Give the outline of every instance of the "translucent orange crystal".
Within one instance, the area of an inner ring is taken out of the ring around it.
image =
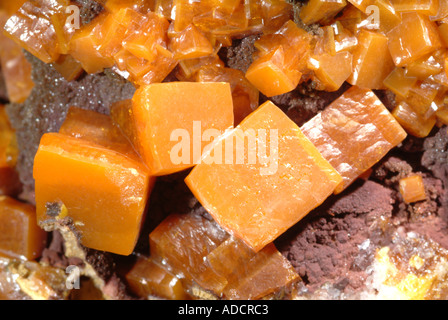
[[[166,299],[175,300],[184,300],[188,298],[188,295],[180,279],[150,258],[142,257],[138,257],[136,262],[130,271],[126,273],[126,281],[132,293],[136,294],[138,296],[146,299],[150,296],[154,296]]]
[[[340,176],[289,118],[269,100],[250,115],[237,127],[221,138],[212,150],[205,154],[200,164],[196,166],[185,180],[191,191],[218,223],[232,234],[243,241],[255,251],[259,251],[317,206],[327,197],[342,180]],[[216,156],[222,146],[225,159]],[[209,179],[219,175],[219,181]],[[282,200],[278,201],[278,194],[282,194]],[[271,155],[270,160],[267,154]]]
[[[429,16],[435,16],[438,12],[439,6],[439,2],[444,2],[444,0],[391,0],[394,7],[397,12],[417,12]]]
[[[352,73],[352,54],[349,52],[339,52],[333,56],[327,53],[316,56],[309,60],[313,70],[314,69],[315,74],[317,78],[320,82],[321,87],[318,87],[319,90],[332,91],[337,91],[342,85],[349,77]]]
[[[84,70],[81,64],[70,55],[60,55],[59,59],[53,63],[53,67],[68,81],[72,81],[77,79],[82,74]]]
[[[190,285],[194,282],[204,289],[212,292],[220,298],[231,299],[257,299],[286,286],[300,278],[289,263],[279,252],[272,243],[257,253],[253,251],[241,241],[232,237],[222,230],[214,221],[210,221],[202,217],[189,214],[185,215],[171,215],[162,222],[150,235],[150,248],[153,259],[164,261],[166,266],[175,272],[181,274],[186,281]]]
[[[402,22],[387,34],[389,41],[388,43],[390,52],[396,66],[402,66],[407,65],[419,59],[442,46],[436,23],[432,21],[430,21],[428,17],[415,12],[402,13]]]
[[[12,198],[5,196],[0,196],[0,256],[16,259],[24,259],[31,260],[39,258],[46,243],[47,234],[37,225],[35,208],[31,205],[20,202]]]
[[[174,54],[174,58],[179,60],[186,59],[197,58],[209,55],[213,53],[213,49],[212,45],[205,35],[200,31],[192,24],[184,29],[171,39],[170,47]]]
[[[405,69],[400,67],[396,67],[386,78],[383,82],[384,86],[388,89],[395,93],[399,98],[404,99],[408,96],[410,90],[416,83],[418,78],[414,77],[407,76]]]
[[[403,128],[410,134],[414,136],[422,138],[428,136],[434,126],[436,122],[436,117],[433,115],[427,118],[420,115],[416,112],[405,102],[400,102],[395,108],[392,113],[393,115]]]
[[[346,0],[310,0],[306,5],[302,7],[299,16],[303,23],[310,24],[318,22],[324,19],[328,19],[333,17],[344,8],[347,4]]]
[[[394,68],[394,63],[388,49],[388,37],[376,32],[361,30],[358,36],[358,45],[353,52],[353,73],[347,80],[350,84],[369,89],[380,89],[384,88],[383,81],[390,73]]]
[[[424,184],[422,177],[419,175],[415,175],[400,179],[399,184],[399,191],[403,198],[406,203],[410,203],[425,200],[426,196]]]
[[[258,107],[259,95],[258,91],[245,77],[244,73],[239,70],[230,68],[211,66],[204,66],[197,72],[196,81],[203,82],[229,82],[232,92],[234,120],[234,125],[238,125],[242,120]]]
[[[56,61],[59,55],[58,37],[54,26],[51,17],[56,14],[64,14],[68,17],[64,10],[71,4],[66,0],[60,0],[54,1],[48,0],[26,1],[21,7],[5,24],[6,35],[19,44],[28,51],[46,63],[50,63]]]
[[[390,150],[404,140],[406,133],[372,91],[353,86],[324,110],[302,126],[301,130],[320,152],[342,176],[343,182],[336,188],[335,193],[341,192],[348,186],[360,175],[380,160]]]

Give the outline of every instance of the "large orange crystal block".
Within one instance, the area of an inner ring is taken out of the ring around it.
[[[49,218],[46,211],[46,204],[51,203],[62,203],[67,209],[67,215],[73,220],[74,225],[81,235],[82,244],[88,247],[128,256],[133,250],[139,234],[151,185],[148,171],[141,163],[131,159],[115,151],[85,140],[58,133],[49,133],[42,137],[34,162],[34,172],[37,214],[38,221],[43,221]]]
[[[415,175],[400,179],[399,184],[399,191],[403,198],[406,203],[410,203],[425,200],[426,196],[424,184],[422,177],[419,175]]]
[[[16,259],[23,259],[32,260],[40,257],[43,249],[45,247],[47,234],[37,225],[36,218],[36,212],[34,207],[28,204],[22,203],[12,198],[5,196],[0,196],[0,256]]]
[[[220,298],[231,299],[257,299],[286,286],[299,278],[297,274],[289,263],[278,251],[272,243],[257,253],[250,248],[241,241],[232,237],[221,229],[214,221],[210,221],[200,216],[188,215],[172,215],[165,219],[150,235],[150,247],[152,259],[163,260],[166,266],[177,273],[182,274],[187,284],[197,283],[203,289],[211,291]]]
[[[402,13],[402,22],[388,33],[389,43],[388,43],[390,52],[396,66],[404,66],[417,60],[437,49],[442,45],[437,26],[435,22],[430,21],[428,17],[415,12]]]
[[[324,19],[328,19],[333,17],[344,8],[347,4],[346,0],[311,0],[303,7],[302,7],[299,15],[302,22],[308,25],[314,23],[318,22]]]
[[[229,83],[217,82],[172,82],[154,84],[140,87],[134,95],[131,110],[126,112],[114,111],[113,114],[122,116],[114,118],[117,123],[133,142],[134,146],[149,167],[154,175],[164,175],[183,170],[196,164],[200,159],[204,148],[215,138],[226,130],[233,127],[233,107],[231,91]],[[135,132],[136,136],[128,135]],[[116,107],[127,107],[122,105]]]
[[[304,133],[330,163],[343,177],[343,183],[336,188],[335,192],[339,193],[354,181],[360,175],[375,164],[390,150],[404,140],[406,133],[372,91],[354,86],[348,90],[319,114],[303,125],[301,129]]]
[[[130,271],[126,273],[126,281],[131,291],[138,296],[143,298],[147,298],[150,296],[154,296],[166,299],[175,300],[184,300],[188,298],[188,295],[180,279],[150,258],[138,257],[136,262]]]
[[[55,62],[60,54],[59,50],[57,34],[51,20],[51,16],[60,13],[65,13],[66,7],[70,5],[70,1],[62,0],[54,1],[48,0],[26,1],[18,12],[11,16],[5,25],[6,35],[19,44],[28,51],[46,63]]]
[[[384,87],[383,81],[390,73],[394,68],[394,63],[388,49],[388,38],[380,33],[362,30],[358,37],[358,45],[353,52],[353,73],[347,80],[350,84],[369,89],[383,89]]]
[[[393,115],[403,128],[410,134],[417,137],[422,138],[428,136],[434,126],[436,122],[436,118],[434,115],[427,118],[420,115],[416,112],[405,102],[400,102],[395,108],[392,113]]]
[[[222,227],[243,241],[255,251],[259,251],[325,200],[342,180],[334,168],[329,164],[295,124],[278,108],[272,103],[267,101],[243,121],[240,125],[220,139],[209,153],[205,154],[200,164],[195,167],[186,179],[186,183],[196,197]],[[279,202],[279,194],[283,196]],[[220,177],[218,182],[214,177]]]

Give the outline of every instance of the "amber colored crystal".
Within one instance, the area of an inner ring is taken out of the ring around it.
[[[417,12],[429,16],[435,16],[438,12],[439,6],[439,2],[444,2],[444,0],[391,0],[394,7],[397,12]]]
[[[327,53],[317,56],[313,57],[311,61],[313,66],[314,72],[322,87],[318,89],[329,91],[337,91],[342,85],[349,77],[352,73],[352,54],[349,52],[338,52],[337,54],[333,55]]]
[[[105,9],[110,12],[116,12],[124,8],[130,8],[133,10],[144,14],[151,10],[152,12],[153,10],[154,12],[156,0],[106,0],[104,6]]]
[[[47,234],[37,225],[35,208],[31,205],[20,202],[7,196],[0,196],[0,218],[2,222],[0,224],[0,256],[18,259],[25,259],[32,260],[40,257],[43,249],[45,247]]]
[[[183,215],[169,215],[150,235],[150,250],[152,259],[164,261],[166,267],[183,276],[189,286],[194,282],[204,289],[213,292],[216,296],[226,299],[258,299],[288,285],[299,278],[297,274],[289,263],[271,243],[257,253],[253,251],[241,241],[224,232],[214,221],[210,221],[202,217],[191,214]]]
[[[415,12],[411,12],[409,13],[402,13],[402,23],[390,31],[387,35],[389,39],[389,49],[396,66],[401,66],[407,65],[419,59],[437,49],[442,45],[437,26],[435,22],[430,21],[428,17]]]
[[[66,0],[60,0],[54,1],[48,0],[26,1],[21,7],[5,24],[6,35],[19,44],[28,51],[46,63],[50,63],[56,61],[59,56],[58,38],[51,16],[58,14],[68,16],[65,12],[66,7],[71,3]]]
[[[418,114],[423,117],[426,118],[431,115],[431,107],[440,89],[440,85],[429,82],[418,81],[410,88],[408,96],[405,100],[408,105]]]
[[[434,115],[426,119],[422,116],[417,113],[405,102],[400,102],[395,108],[392,113],[393,115],[403,128],[410,134],[417,137],[422,138],[428,136],[434,126],[436,122],[436,118]]]
[[[358,36],[358,45],[353,52],[353,73],[347,80],[350,84],[369,89],[383,89],[384,87],[383,81],[390,73],[394,68],[394,63],[388,49],[388,37],[376,32],[361,30]]]
[[[176,73],[176,77],[181,81],[189,81],[193,80],[196,76],[198,71],[204,68],[212,67],[213,68],[222,68],[226,66],[216,53],[209,56],[193,59],[189,59],[180,61],[177,68]]]
[[[113,113],[122,116],[117,119],[119,125],[127,135],[132,134],[137,135],[128,137],[154,175],[164,175],[183,170],[192,166],[199,161],[203,150],[210,142],[211,137],[202,136],[210,133],[221,134],[226,130],[233,127],[233,106],[230,83],[220,82],[171,82],[169,83],[159,83],[143,86],[138,89],[133,98],[131,113],[117,110]],[[167,109],[172,117],[167,117]],[[133,116],[127,121],[126,119],[129,115]]]
[[[155,5],[154,12],[160,16],[164,17],[168,19],[171,19],[172,13],[173,0],[155,0]]]
[[[60,55],[60,56],[57,61],[56,61],[52,64],[55,69],[68,81],[72,81],[77,79],[83,73],[84,69],[83,69],[81,64],[70,55]]]
[[[443,23],[438,26],[438,28],[439,34],[442,41],[445,47],[448,47],[448,23]]]
[[[174,54],[174,58],[179,60],[197,58],[209,55],[213,53],[213,49],[212,45],[205,35],[200,31],[192,24],[191,24],[182,31],[175,36],[171,38],[170,47]]]
[[[347,4],[346,0],[310,0],[306,5],[302,7],[300,11],[299,16],[303,23],[307,25],[318,22],[324,19],[328,19],[333,17],[343,9]]]
[[[148,197],[152,188],[151,178],[146,168],[140,163],[115,151],[85,140],[58,133],[49,133],[42,137],[34,162],[33,174],[36,184],[35,191],[37,214],[38,221],[44,221],[51,217],[47,216],[46,204],[58,202],[64,204],[67,209],[67,215],[72,219],[77,230],[81,234],[82,244],[87,247],[111,252],[123,255],[129,255],[134,249],[140,230]]]
[[[400,13],[396,12],[395,8],[391,4],[390,0],[375,0],[369,5],[373,6],[364,11],[368,14],[367,21],[377,27],[380,32],[386,33],[393,29],[401,23],[401,17]],[[378,16],[376,17],[373,15],[377,12],[374,10],[378,10]]]
[[[218,223],[233,235],[242,240],[255,251],[259,251],[324,201],[342,180],[339,174],[321,155],[316,148],[303,134],[297,126],[277,107],[272,102],[268,101],[255,110],[236,128],[220,138],[209,152],[204,155],[201,163],[196,166],[185,180],[191,191]],[[220,176],[219,180],[210,180],[214,176]],[[224,152],[219,156],[222,147]],[[283,195],[279,202],[279,194]]]
[[[21,186],[18,175],[15,169],[15,167],[18,155],[18,145],[17,147],[15,132],[11,126],[4,106],[0,105],[0,195],[16,196],[21,190]]]
[[[296,69],[287,69],[286,66],[289,62],[286,56],[284,46],[279,46],[271,52],[259,58],[252,63],[248,69],[245,75],[248,80],[261,92],[266,96],[270,97],[286,93],[295,89],[301,79],[302,73]]]
[[[340,21],[336,21],[332,26],[335,31],[334,30],[335,50],[337,52],[346,51],[351,52],[355,49],[358,44],[358,40],[356,36],[355,36],[347,29],[346,29]]]
[[[5,81],[8,98],[10,102],[19,103],[23,103],[29,95],[34,87],[31,75],[31,65],[25,57],[24,53],[19,45],[4,35],[0,31],[0,54],[1,72]],[[4,12],[0,12],[0,30],[2,30],[7,18],[6,14]]]
[[[130,291],[139,297],[146,298],[153,296],[173,300],[184,300],[188,298],[188,295],[180,279],[150,258],[142,257],[138,257],[136,262],[129,272],[126,273],[125,277]]]
[[[258,107],[259,97],[259,92],[245,77],[244,73],[239,70],[230,68],[211,66],[203,66],[197,73],[195,80],[199,82],[228,82],[230,85],[232,93],[234,120],[234,125],[238,125],[242,120]]]
[[[233,300],[237,299],[241,300],[258,299],[287,286],[294,281],[299,279],[298,275],[287,260],[282,256],[272,243],[268,245],[260,251],[256,253],[241,241],[233,237],[230,237],[210,253],[205,259],[208,267],[204,273],[208,274],[212,277],[221,277],[226,280],[221,288],[209,288],[219,296],[223,295],[224,298]],[[207,288],[206,283],[203,288]]]
[[[408,96],[410,89],[415,85],[417,81],[417,77],[411,77],[406,75],[405,69],[400,67],[396,67],[386,78],[383,83],[385,87],[395,93],[399,98],[404,99]]]
[[[103,69],[113,66],[114,62],[112,58],[104,56],[96,49],[100,43],[100,39],[98,37],[98,30],[101,26],[103,19],[100,15],[89,24],[84,26],[74,34],[70,42],[70,48],[69,52],[71,56],[79,62],[80,62],[84,70],[88,73],[95,73],[103,71]]]
[[[445,104],[444,106],[440,107],[439,108],[435,113],[436,116],[438,120],[440,120],[444,125],[448,125],[448,108]]]
[[[411,63],[406,66],[406,75],[410,77],[416,77],[421,80],[424,80],[429,77],[433,75],[439,74],[444,68],[443,62],[436,56],[433,54],[428,55],[430,56],[426,56]]]
[[[401,127],[374,93],[370,90],[353,86],[324,110],[302,126],[301,130],[320,152],[342,176],[343,182],[336,188],[335,193],[341,192],[360,175],[375,164],[393,148],[403,141],[407,134]]]
[[[2,1],[0,4],[0,11],[4,11],[6,13],[10,16],[17,12],[20,8],[27,0],[20,0],[16,1]]]
[[[193,214],[172,214],[160,223],[149,235],[150,251],[151,258],[159,262],[163,262],[171,269],[173,273],[183,275],[187,282],[206,283],[211,286],[212,284],[221,281],[217,278],[208,278],[204,271],[208,268],[204,258],[230,236],[227,233],[218,227],[215,222]],[[205,278],[206,282],[201,279]]]
[[[426,196],[424,184],[422,177],[419,175],[413,175],[408,177],[400,179],[399,182],[399,191],[403,198],[406,203],[411,203],[424,200],[426,199]]]
[[[349,3],[343,10],[335,19],[336,22],[340,22],[342,26],[351,32],[352,34],[357,35],[360,30],[360,25],[365,18],[366,16],[364,13],[353,5]]]
[[[374,1],[376,0],[346,0],[350,3],[355,7],[360,10],[360,11],[365,12],[368,6],[374,4]]]
[[[71,136],[75,138],[86,140],[90,142],[115,151],[139,162],[139,157],[129,141],[119,128],[120,127],[114,125],[111,117],[94,111],[82,109],[77,107],[70,107],[65,120],[60,128],[59,133]]]

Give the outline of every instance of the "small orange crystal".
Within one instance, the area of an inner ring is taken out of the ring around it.
[[[419,175],[414,175],[409,177],[400,179],[399,184],[399,191],[403,198],[406,203],[410,203],[425,200],[426,196],[425,189],[422,177]]]
[[[5,196],[0,196],[0,256],[16,259],[23,259],[32,260],[40,257],[43,249],[45,247],[47,235],[37,224],[36,219],[36,212],[34,207],[28,204],[22,203],[12,198]]]
[[[411,88],[415,85],[417,81],[417,77],[411,77],[406,75],[405,69],[400,67],[396,67],[383,81],[385,87],[395,93],[399,98],[404,99],[408,96]]]
[[[299,16],[303,23],[308,24],[316,23],[324,19],[328,19],[333,17],[344,8],[347,4],[346,0],[310,0],[306,5],[302,7]]]
[[[358,45],[353,52],[353,73],[347,80],[350,84],[369,89],[383,89],[384,87],[383,81],[390,73],[394,68],[394,63],[388,49],[388,37],[376,32],[361,30],[358,36]]]
[[[410,134],[414,136],[422,138],[428,136],[434,126],[436,122],[436,117],[433,115],[427,118],[425,118],[416,112],[405,102],[400,102],[395,108],[392,113],[393,115],[403,128]]]
[[[126,281],[131,291],[138,296],[146,299],[150,296],[154,296],[166,299],[175,300],[184,300],[188,298],[187,294],[180,279],[150,258],[138,257],[136,262],[130,271],[126,273]]]

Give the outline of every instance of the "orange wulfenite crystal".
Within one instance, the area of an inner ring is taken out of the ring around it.
[[[333,17],[344,8],[347,4],[346,0],[310,0],[306,5],[302,7],[299,15],[302,22],[308,25],[309,24],[315,23],[325,19],[328,19]]]
[[[341,177],[288,117],[272,103],[267,101],[250,115],[236,128],[221,138],[210,152],[205,154],[200,164],[195,167],[185,181],[195,196],[220,225],[232,234],[241,239],[255,251],[259,251],[320,204],[333,192],[335,187],[342,181]],[[283,195],[280,202],[278,197],[279,194]],[[211,177],[220,177],[218,181]],[[221,147],[226,150],[223,154]]]
[[[39,258],[46,243],[47,234],[37,225],[35,208],[28,204],[23,203],[6,196],[0,196],[0,256],[3,256],[15,259],[24,259],[31,260]]]
[[[419,175],[414,175],[409,177],[400,179],[399,184],[399,191],[403,198],[406,203],[410,203],[425,200],[426,196],[425,189],[422,177]]]
[[[215,223],[200,216],[187,214],[185,215],[171,215],[162,222],[150,235],[150,248],[153,259],[163,260],[168,268],[172,268],[174,272],[182,274],[189,284],[195,282],[205,290],[209,290],[221,298],[232,299],[257,299],[286,286],[300,278],[289,263],[271,243],[258,253],[253,251],[241,241],[231,237]]]
[[[201,82],[227,82],[231,85],[233,104],[234,120],[234,124],[237,125],[254,110],[259,106],[259,92],[245,77],[243,72],[239,70],[230,68],[211,66],[204,66],[196,73],[196,81]]]
[[[434,115],[426,119],[422,116],[417,113],[405,102],[400,102],[395,108],[392,113],[393,115],[403,128],[410,134],[414,136],[422,138],[428,136],[437,121]]]
[[[114,119],[126,134],[135,133],[134,137],[128,137],[151,170],[153,175],[164,175],[180,171],[194,166],[201,157],[204,147],[210,143],[212,138],[222,134],[226,130],[233,127],[233,108],[232,97],[229,83],[217,82],[205,82],[201,83],[187,82],[170,82],[143,86],[138,89],[133,98],[130,112],[113,111],[113,114],[123,116]],[[210,133],[213,136],[205,136]],[[132,114],[131,118],[125,119]],[[116,107],[127,107],[122,105]]]
[[[138,257],[137,261],[129,272],[125,276],[128,285],[131,291],[138,296],[146,299],[150,296],[155,296],[167,299],[176,300],[184,300],[188,298],[188,294],[186,292],[181,280],[150,258]]]
[[[205,35],[200,31],[192,24],[171,38],[171,49],[174,54],[174,58],[179,60],[186,59],[197,58],[209,55],[213,53],[213,49],[212,45]]]
[[[9,102],[20,103],[24,102],[31,92],[34,87],[34,84],[31,77],[31,65],[26,58],[20,46],[0,32],[0,56],[1,70],[6,86]],[[3,12],[0,11],[0,30],[2,30],[8,16]]]
[[[385,87],[395,93],[400,99],[405,99],[409,94],[410,89],[416,84],[418,78],[407,76],[405,69],[400,67],[396,67],[386,78],[383,82]]]
[[[18,153],[18,148],[17,146],[15,132],[11,126],[4,106],[0,105],[0,195],[16,196],[21,192],[21,186],[17,172],[15,169]]]
[[[406,133],[396,121],[386,108],[371,90],[363,89],[353,86],[324,110],[302,126],[303,132],[337,171],[341,174],[343,181],[336,189],[335,193],[341,192],[360,175],[375,164],[390,150],[404,140]]]
[[[38,221],[45,221],[48,217],[46,207],[46,203],[62,203],[67,209],[67,215],[73,219],[75,228],[82,234],[82,244],[88,247],[128,256],[133,250],[137,240],[144,215],[146,204],[153,184],[153,180],[142,163],[95,142],[104,140],[102,136],[92,142],[84,139],[96,134],[100,129],[92,130],[84,127],[79,134],[80,138],[75,138],[66,134],[56,133],[45,134],[42,138],[34,162],[34,176],[36,183],[36,201]],[[83,126],[70,126],[74,128]],[[66,133],[67,127],[62,131]]]
[[[273,35],[268,35],[260,38],[255,44],[260,53],[259,57],[251,64],[246,73],[246,78],[259,90],[265,95],[269,97],[285,93],[295,89],[299,82],[309,54],[311,37],[305,30],[298,28],[294,22],[289,20]]]
[[[380,89],[384,88],[383,81],[390,73],[394,68],[394,63],[389,52],[388,45],[388,37],[385,36],[379,33],[363,30],[362,29],[358,37],[358,45],[353,52],[353,72],[349,79],[347,80],[350,84],[369,89]]]
[[[77,79],[83,72],[84,71],[81,64],[77,61],[70,55],[61,55],[56,62],[53,63],[53,67],[68,81],[72,81]]]
[[[444,0],[391,0],[392,4],[397,12],[413,12],[413,11],[429,16],[434,16],[437,14],[439,7],[439,2],[444,2]]]
[[[404,66],[417,60],[437,49],[441,46],[441,42],[438,31],[437,26],[434,22],[430,21],[428,17],[414,12],[402,14],[402,23],[390,31],[387,35],[389,39],[388,43],[390,52],[396,66]]]
[[[60,0],[54,1],[48,0],[26,1],[21,8],[7,21],[5,25],[6,35],[21,45],[21,46],[44,62],[49,63],[56,61],[60,53],[58,44],[58,39],[55,28],[50,17],[58,13],[65,14],[65,8],[71,4],[68,0]]]
[[[256,253],[240,240],[230,237],[210,253],[205,259],[206,263],[208,267],[204,273],[209,275],[212,279],[220,278],[223,280],[222,287],[209,288],[219,296],[223,295],[227,299],[238,300],[258,299],[287,286],[294,281],[299,279],[298,275],[290,264],[281,254],[272,243],[269,244],[260,251]]]

